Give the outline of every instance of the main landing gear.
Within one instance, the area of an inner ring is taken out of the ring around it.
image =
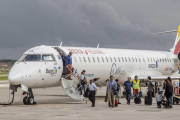
[[[31,87],[30,89],[29,87],[28,92],[24,92],[22,93],[27,95],[23,98],[23,101],[24,105],[33,105],[37,103],[34,101],[34,97]]]

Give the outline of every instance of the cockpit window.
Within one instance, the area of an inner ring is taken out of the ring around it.
[[[54,61],[54,59],[53,55],[42,55],[42,60],[47,61]]]
[[[22,57],[17,61],[19,62],[23,61],[26,57],[28,55],[23,54]]]
[[[24,60],[25,61],[40,61],[41,59],[41,55],[27,55]]]

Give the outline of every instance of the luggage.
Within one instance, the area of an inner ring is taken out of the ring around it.
[[[143,97],[141,90],[139,93],[139,97]]]
[[[173,86],[169,85],[167,85],[168,93],[171,94],[173,93]]]
[[[115,100],[115,107],[118,107],[118,103],[116,99]]]
[[[127,92],[123,91],[123,95],[126,95],[126,93]]]
[[[137,95],[134,99],[134,103],[137,104],[141,104],[141,98],[138,96]]]
[[[118,103],[116,99],[115,100],[115,107],[118,107]],[[108,102],[109,107],[110,106],[110,102]]]
[[[84,97],[87,97],[88,99],[89,95],[89,89],[87,87],[85,94],[84,92]]]
[[[144,101],[144,102],[145,105],[149,105],[150,104],[150,100],[148,96],[145,96]]]

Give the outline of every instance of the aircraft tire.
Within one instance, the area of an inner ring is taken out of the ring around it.
[[[30,105],[34,104],[34,99],[30,97],[28,97],[27,104]]]
[[[23,101],[24,105],[27,105],[27,96],[23,98]]]

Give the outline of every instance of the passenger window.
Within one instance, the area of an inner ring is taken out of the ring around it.
[[[148,62],[149,62],[149,58],[147,57]]]
[[[27,61],[40,61],[41,59],[41,55],[27,55],[24,60]],[[54,60],[54,57],[53,58]]]
[[[119,62],[120,62],[120,58],[118,57]]]
[[[104,62],[104,60],[102,56],[101,59],[102,57],[102,62]]]
[[[152,58],[149,58],[151,59],[151,63],[152,61],[153,63]]]
[[[158,58],[157,57],[157,62],[159,62]]]
[[[108,62],[108,57],[106,57],[106,61]]]
[[[111,62],[113,62],[111,56],[110,58]]]
[[[91,62],[89,56],[88,58],[89,62]]]
[[[127,58],[125,56],[125,60],[127,63]]]
[[[99,58],[97,57],[98,62],[100,62]]]
[[[79,57],[79,61],[82,62],[81,57]]]
[[[132,56],[132,60],[134,63],[134,58]]]
[[[55,60],[53,56],[54,55],[42,55],[42,60],[45,61],[54,61]]]
[[[160,61],[161,63],[161,59],[160,57]]]
[[[167,62],[169,62],[169,59],[167,57]]]
[[[76,57],[75,56],[74,59],[76,63],[77,61]]]
[[[122,62],[124,62],[123,56],[122,58],[121,56]]]
[[[130,58],[128,57],[129,58],[129,62],[131,62]]]
[[[145,59],[143,57],[143,62],[145,62]]]
[[[155,58],[153,58],[153,59],[155,63]]]
[[[83,56],[84,62],[86,62],[85,56],[84,58]]]
[[[171,59],[169,57],[169,59],[171,63]]]
[[[114,57],[115,62],[116,62],[116,58]]]
[[[93,56],[92,58],[95,63],[95,58]]]
[[[139,62],[141,62],[141,59],[139,57]]]
[[[135,56],[136,62],[138,62],[136,57]]]
[[[164,62],[164,59],[162,57],[162,62]]]

